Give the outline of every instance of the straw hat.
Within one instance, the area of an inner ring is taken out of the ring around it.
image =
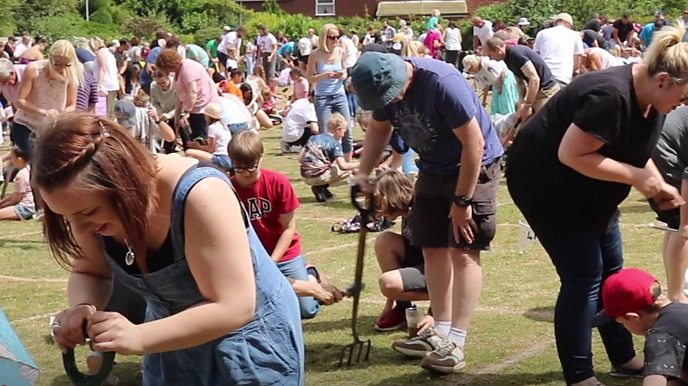
[[[210,102],[202,111],[202,113],[207,116],[213,119],[220,120],[222,117],[222,111],[221,107],[218,103],[214,102]]]

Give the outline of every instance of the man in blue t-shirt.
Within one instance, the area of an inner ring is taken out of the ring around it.
[[[464,347],[468,325],[479,299],[481,284],[480,250],[488,250],[496,229],[496,194],[500,172],[499,160],[503,152],[497,133],[475,93],[455,67],[433,59],[415,58],[402,59],[398,55],[370,52],[361,56],[351,73],[352,83],[362,108],[373,111],[373,117],[367,127],[360,167],[355,179],[365,190],[369,190],[368,177],[388,141],[394,126],[407,144],[419,154],[419,172],[411,211],[408,217],[412,245],[422,247],[425,258],[425,268],[435,325],[411,340],[395,342],[392,348],[406,355],[423,358],[421,365],[427,369],[448,373],[456,372],[465,366]]]

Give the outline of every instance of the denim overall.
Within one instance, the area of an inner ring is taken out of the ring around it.
[[[265,385],[304,385],[304,346],[297,298],[290,285],[267,254],[250,223],[246,222],[256,286],[256,306],[253,320],[238,330],[209,342],[192,348],[147,355],[143,358],[143,386],[174,386]],[[211,167],[195,167],[183,175],[174,192],[171,232],[175,263],[153,273],[131,275],[126,273],[112,257],[107,257],[117,280],[141,295],[147,302],[146,321],[157,320],[180,312],[205,300],[201,294],[189,268],[184,252],[183,213],[185,200],[193,186],[204,178],[219,178],[231,185],[225,174]]]

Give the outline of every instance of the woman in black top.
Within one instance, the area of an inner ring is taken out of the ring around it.
[[[561,281],[561,286],[555,309],[555,333],[558,351],[566,382],[570,385],[599,385],[592,366],[591,341],[591,319],[600,308],[599,289],[604,278],[621,269],[623,265],[617,206],[627,197],[632,186],[664,208],[676,207],[684,203],[676,189],[664,181],[650,158],[658,138],[666,114],[684,101],[688,83],[688,43],[682,43],[684,26],[666,28],[657,34],[642,63],[614,68],[580,76],[548,102],[522,129],[511,148],[506,173],[509,190],[513,199],[531,226],[553,262]],[[613,368],[612,375],[631,375],[640,371],[644,362],[635,354],[630,334],[619,324],[613,323],[599,328]]]

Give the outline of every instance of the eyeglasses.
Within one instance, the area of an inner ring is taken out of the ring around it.
[[[67,67],[71,67],[72,65],[72,63],[64,63],[53,61],[52,64],[53,66],[63,68]]]
[[[336,40],[340,38],[340,36],[338,35],[336,36],[328,36],[326,37],[330,40]]]
[[[259,165],[257,164],[253,165],[255,166],[249,167],[235,167],[234,169],[235,173],[252,173],[257,171]]]

